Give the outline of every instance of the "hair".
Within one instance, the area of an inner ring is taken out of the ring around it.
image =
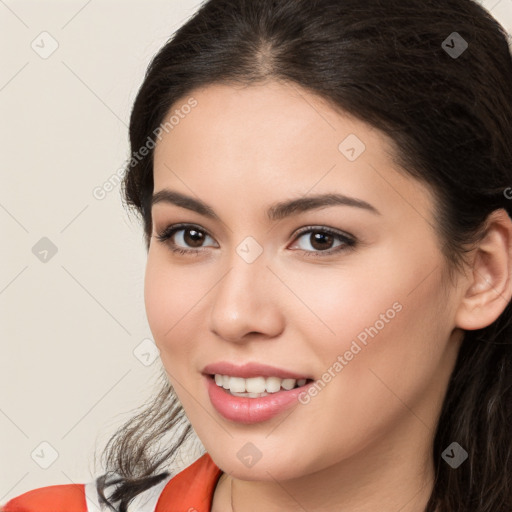
[[[334,109],[348,113],[383,132],[393,143],[393,159],[402,172],[428,185],[434,194],[436,230],[449,270],[462,269],[467,252],[486,235],[488,215],[502,207],[510,215],[511,207],[504,191],[512,182],[512,60],[506,32],[484,8],[470,0],[208,0],[181,26],[152,59],[133,105],[129,130],[132,155],[150,142],[173,107],[181,105],[195,90],[212,84],[247,85],[278,81],[296,85],[327,101]],[[509,301],[500,317],[486,328],[466,331],[443,401],[433,445],[435,477],[426,512],[510,512],[512,508],[512,346],[511,305]],[[125,512],[132,498],[170,474],[162,469],[176,456],[176,451],[193,430],[167,378],[163,380],[158,396],[110,438],[104,453],[107,473],[97,479],[98,492],[113,511]],[[152,229],[151,198],[153,191],[153,149],[145,158],[131,158],[122,183],[123,201],[143,222],[146,247],[148,251]],[[453,470],[440,455],[454,440],[468,452],[468,460]],[[469,45],[459,57],[448,54],[442,43],[457,32]],[[110,499],[119,502],[118,510],[104,495],[107,486],[119,484]],[[154,449],[163,434],[173,433],[172,442]],[[114,482],[107,482],[108,473],[119,476]]]

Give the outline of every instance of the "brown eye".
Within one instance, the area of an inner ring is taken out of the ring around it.
[[[186,244],[191,247],[200,247],[203,242],[205,238],[204,234],[200,231],[193,228],[186,228],[188,229],[179,230],[184,232],[183,239]]]
[[[334,239],[332,235],[321,232],[315,232],[310,234],[310,242],[312,247],[316,249],[321,250],[330,249]]]
[[[330,228],[316,227],[310,227],[301,230],[295,239],[300,241],[294,244],[305,253],[304,256],[317,256],[328,255],[354,247],[356,244],[356,239],[341,232],[337,232]]]
[[[182,254],[195,252],[196,253],[203,249],[205,240],[208,238],[213,239],[207,232],[193,225],[180,224],[169,226],[155,237],[161,242],[169,245],[172,250]]]

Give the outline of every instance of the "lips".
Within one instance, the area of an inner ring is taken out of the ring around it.
[[[211,376],[204,375],[203,378],[210,402],[214,408],[223,418],[236,423],[247,424],[254,424],[270,420],[287,410],[289,408],[299,403],[299,396],[303,393],[307,393],[309,387],[314,385],[314,382],[289,390],[283,390],[260,397],[245,397],[235,396],[228,391],[217,385]]]
[[[250,424],[266,421],[278,415],[298,402],[299,395],[307,391],[308,387],[314,384],[313,378],[309,375],[273,366],[252,362],[241,365],[223,361],[206,365],[202,371],[205,385],[211,403],[218,413],[226,419],[237,423]],[[228,390],[218,386],[213,378],[217,375],[250,379],[256,377],[276,377],[284,380],[287,379],[304,380],[306,384],[289,390],[284,389],[258,397],[236,396]]]
[[[206,365],[201,372],[205,375],[213,375],[218,374],[223,375],[227,375],[235,377],[249,378],[262,376],[265,377],[278,377],[282,379],[294,379],[298,380],[303,379],[313,379],[311,375],[301,374],[293,371],[287,370],[273,366],[252,362],[241,365],[237,365],[227,362],[219,362]]]

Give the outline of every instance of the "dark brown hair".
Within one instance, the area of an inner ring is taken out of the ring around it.
[[[130,123],[130,141],[133,154],[146,144],[172,108],[199,87],[215,83],[248,85],[274,79],[296,84],[382,131],[394,141],[396,162],[407,174],[428,184],[435,194],[437,231],[450,269],[459,268],[467,249],[481,238],[488,215],[500,207],[512,211],[503,190],[512,184],[512,61],[505,31],[478,3],[469,0],[212,0],[205,2],[152,59],[133,107]],[[512,508],[512,312],[510,302],[500,317],[485,329],[466,331],[444,401],[435,436],[433,450],[436,478],[426,512],[510,512]],[[162,469],[175,455],[177,449],[192,431],[169,381],[163,377],[160,393],[112,437],[104,453],[107,471],[96,483],[102,497],[109,483],[118,484],[110,500],[112,510],[123,512],[135,495],[169,475]],[[125,204],[142,219],[147,248],[152,230],[153,150],[148,155],[127,165],[123,186]],[[440,457],[443,451],[456,440],[470,455],[461,466],[454,470]],[[168,432],[176,433],[172,443],[154,450],[159,440]],[[448,50],[455,46],[454,38],[469,45],[459,56]],[[118,479],[108,483],[108,476],[115,474]]]

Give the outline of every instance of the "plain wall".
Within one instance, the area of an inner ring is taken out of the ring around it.
[[[159,358],[146,367],[145,345],[137,349],[143,340],[152,338],[145,314],[143,288],[146,253],[140,224],[122,208],[119,185],[106,192],[129,156],[128,125],[131,108],[149,61],[182,22],[196,10],[199,0],[135,1],[60,1],[10,1],[0,3],[0,123],[1,127],[0,218],[1,245],[0,274],[0,504],[28,490],[47,485],[90,481],[94,474],[93,455],[131,412],[151,396],[161,365]],[[48,57],[53,41],[41,32],[48,32],[58,43],[58,49]],[[43,252],[54,245],[56,254]],[[32,49],[33,44],[43,56]]]
[[[119,185],[106,193],[129,154],[127,126],[131,107],[151,57],[200,4],[197,0],[137,1],[115,0],[19,1],[0,1],[0,143],[1,147],[0,198],[1,261],[0,282],[0,504],[30,489],[54,484],[85,483],[97,476],[92,458],[118,426],[153,393],[161,365],[158,357],[149,365],[144,364],[147,347],[151,348],[151,334],[144,311],[143,284],[146,254],[140,225],[122,208]],[[511,34],[512,30],[512,0],[490,0],[483,3]],[[190,463],[199,454],[190,452]],[[59,47],[48,56],[56,42]]]

